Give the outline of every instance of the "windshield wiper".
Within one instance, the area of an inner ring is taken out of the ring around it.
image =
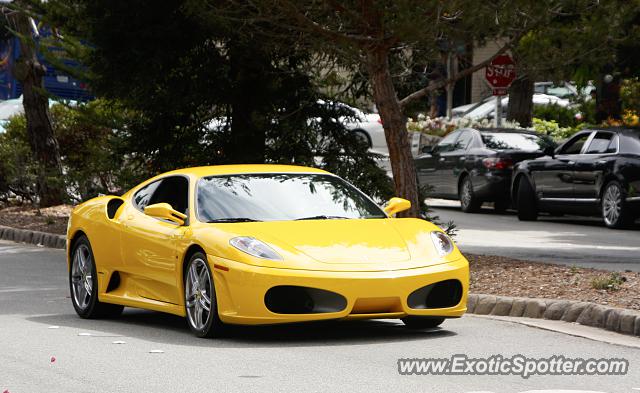
[[[244,217],[232,217],[230,218],[223,218],[215,219],[207,221],[207,223],[226,223],[245,222],[259,222],[262,220],[258,220]]]
[[[313,216],[300,218],[294,219],[297,220],[320,220],[325,219],[323,220],[334,219],[348,219],[350,218],[341,216],[321,215],[316,215],[318,216]]]

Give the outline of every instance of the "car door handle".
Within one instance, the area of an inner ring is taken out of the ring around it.
[[[575,161],[568,161],[567,164],[570,165],[574,165],[575,163]]]
[[[440,157],[442,158],[439,158],[440,163],[441,162],[445,161],[445,157]]]
[[[464,161],[462,162],[466,161],[466,157],[460,157],[459,161]]]

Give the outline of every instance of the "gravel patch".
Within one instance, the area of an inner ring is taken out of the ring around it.
[[[518,260],[504,257],[479,255],[466,255],[470,263],[471,280],[469,292],[516,297],[551,299],[564,299],[595,303],[599,304],[636,310],[640,310],[640,273],[634,272],[620,272],[614,277],[618,284],[608,289],[593,289],[594,282],[608,281],[612,276],[612,272],[608,271]],[[544,313],[545,310],[531,306],[528,312],[532,314]],[[549,313],[554,314],[553,308]]]

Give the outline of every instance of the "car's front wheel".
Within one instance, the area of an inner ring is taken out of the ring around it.
[[[440,325],[444,322],[445,318],[435,317],[428,317],[410,316],[406,317],[402,319],[407,328],[416,329],[425,329],[438,327]]]
[[[626,198],[626,194],[620,183],[617,181],[610,181],[605,187],[602,194],[602,199],[601,206],[602,214],[605,224],[610,228],[624,228],[630,225],[633,220],[633,215],[625,200]]]
[[[213,276],[205,255],[201,252],[197,252],[192,255],[187,264],[185,271],[184,285],[185,291],[185,307],[189,326],[192,332],[197,336],[203,338],[219,336],[222,332],[223,326],[218,314],[216,294],[213,280]]]
[[[124,306],[118,305],[103,303],[98,300],[98,287],[97,272],[94,257],[90,243],[86,236],[82,236],[74,242],[71,255],[71,260],[69,272],[69,278],[72,303],[76,312],[80,317],[89,319],[107,317],[114,317],[121,314]]]

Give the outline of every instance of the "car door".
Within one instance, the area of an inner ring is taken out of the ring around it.
[[[590,139],[593,131],[582,132],[577,134],[559,148],[555,157],[546,160],[542,166],[538,166],[532,174],[536,185],[536,192],[539,198],[542,203],[563,203],[572,202],[574,198],[574,187],[573,180],[575,163],[583,149]]]
[[[458,198],[458,182],[460,174],[463,170],[465,165],[467,148],[473,139],[474,135],[471,130],[461,130],[460,135],[452,146],[450,151],[442,153],[438,163],[435,175],[440,179],[442,186],[442,193],[451,198]]]
[[[442,154],[451,151],[460,133],[459,131],[454,131],[443,138],[439,143],[434,146],[430,152],[421,154],[416,158],[415,163],[418,176],[418,180],[421,187],[426,187],[430,196],[440,197],[444,196],[445,190],[443,182],[436,174],[441,162],[445,160]]]
[[[611,167],[616,158],[618,152],[619,138],[616,132],[609,131],[597,131],[591,139],[589,143],[585,148],[583,153],[578,156],[575,160],[573,180],[574,188],[574,196],[576,202],[593,203],[598,202],[603,179],[607,169]]]
[[[144,208],[149,205],[160,203],[168,203],[175,209],[187,215],[189,180],[183,176],[169,176],[144,186],[134,194],[131,202],[122,216],[123,229],[121,239],[121,252],[126,272],[135,283],[136,295],[147,299],[175,304],[179,304],[181,297],[178,282],[180,264],[178,258],[176,244],[183,235],[188,223],[183,226],[179,226],[174,223],[144,214]]]

